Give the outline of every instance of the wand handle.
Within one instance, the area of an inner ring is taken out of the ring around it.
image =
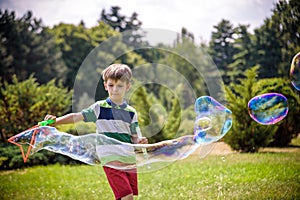
[[[146,148],[142,148],[142,151],[145,159],[148,161],[148,154]],[[137,134],[138,138],[142,138],[142,135],[139,127],[137,127]],[[148,168],[150,168],[150,165],[147,165]]]
[[[53,119],[48,119],[50,120],[46,120],[39,122],[38,123],[39,126],[45,126],[55,123],[55,120]]]

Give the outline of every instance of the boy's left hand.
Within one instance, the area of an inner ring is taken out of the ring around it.
[[[142,138],[138,138],[138,144],[148,144],[148,139],[145,137],[140,137]]]

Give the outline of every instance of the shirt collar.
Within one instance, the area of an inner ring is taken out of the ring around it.
[[[118,108],[125,109],[127,106],[128,105],[126,101],[124,100],[122,104],[120,105],[118,105],[111,101],[112,100],[108,97],[106,100],[107,103],[113,107],[111,108]]]

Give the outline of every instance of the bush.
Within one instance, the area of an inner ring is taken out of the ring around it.
[[[71,99],[71,92],[64,88],[61,83],[58,83],[56,87],[55,79],[44,85],[39,85],[34,77],[30,76],[27,80],[21,82],[14,76],[11,84],[5,81],[2,85],[0,82],[1,89],[0,87],[0,114],[1,112],[0,119],[0,134],[2,142],[6,142],[7,139],[12,136],[31,127],[41,121],[47,113],[54,113],[57,115],[61,115],[70,109]]]
[[[245,152],[254,152],[258,151],[260,147],[271,146],[286,146],[291,142],[292,138],[296,137],[300,130],[300,126],[299,122],[300,118],[299,114],[300,110],[299,103],[300,105],[300,98],[292,89],[288,80],[280,78],[272,78],[257,80],[256,77],[258,68],[256,67],[246,71],[246,77],[240,80],[240,84],[236,84],[230,87],[226,87],[227,99],[229,103],[228,108],[232,110],[233,114],[233,125],[231,130],[225,137],[225,142],[229,144],[234,150]],[[285,119],[273,125],[261,125],[253,120],[248,113],[248,101],[253,97],[261,94],[270,93],[270,92],[281,93],[288,99],[289,112]]]
[[[15,169],[22,168],[30,166],[39,165],[45,165],[58,163],[61,164],[79,164],[82,162],[71,159],[72,158],[46,150],[42,150],[33,154],[29,156],[27,161],[28,162],[24,163],[20,149],[18,146],[9,143],[0,143],[0,169],[8,170],[9,169]],[[62,132],[66,132],[70,134],[76,135],[80,135],[92,133],[95,133],[96,128],[94,123],[88,123],[80,122],[75,125],[73,124],[61,125],[56,128]],[[23,145],[24,153],[26,154],[28,148]]]
[[[80,164],[81,162],[73,160],[73,159],[66,156],[54,153],[50,151],[44,150],[42,150],[32,155],[30,155],[26,163],[24,163],[20,149],[20,148],[14,145],[6,143],[0,143],[0,169],[3,170],[17,169],[32,166],[39,165],[56,164],[54,163],[67,164]]]
[[[274,135],[278,128],[277,126],[267,126],[261,125],[253,120],[248,113],[248,101],[253,97],[257,95],[257,91],[255,90],[256,78],[257,72],[258,67],[253,68],[245,72],[246,77],[240,80],[241,84],[236,84],[230,87],[226,87],[227,100],[229,104],[227,107],[232,111],[233,123],[231,130],[227,134],[224,138],[224,141],[231,146],[232,149],[243,152],[257,152],[260,147],[265,147],[271,142]]]

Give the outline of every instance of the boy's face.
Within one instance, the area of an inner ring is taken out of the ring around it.
[[[109,96],[112,101],[117,104],[121,104],[123,103],[123,99],[125,95],[125,93],[129,90],[130,86],[130,84],[125,81],[110,79],[108,79],[104,84],[105,90],[108,91]]]

